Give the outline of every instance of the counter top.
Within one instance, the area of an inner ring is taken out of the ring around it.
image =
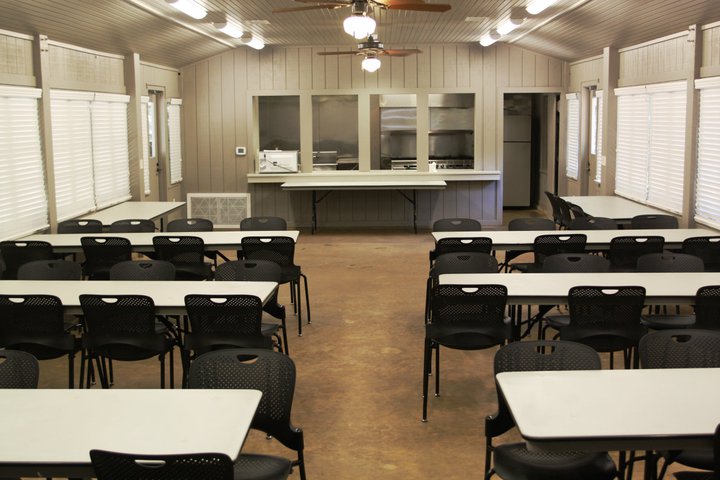
[[[281,184],[287,182],[327,182],[331,183],[344,182],[371,182],[386,181],[390,182],[405,181],[409,182],[422,181],[499,181],[502,174],[498,171],[484,171],[453,169],[447,169],[439,172],[396,171],[389,170],[365,172],[351,171],[340,171],[287,174],[283,173],[273,174],[248,174],[248,183],[276,183]]]

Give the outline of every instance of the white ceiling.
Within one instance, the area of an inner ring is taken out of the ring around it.
[[[52,40],[120,55],[136,51],[144,61],[175,67],[180,67],[233,48],[249,48],[218,31],[206,20],[196,21],[171,8],[164,0],[0,0],[0,29],[27,34],[45,34]],[[534,18],[529,18],[504,40],[534,51],[570,61],[601,54],[604,46],[622,48],[685,30],[690,24],[705,24],[720,21],[720,0],[558,0],[557,4]],[[375,9],[373,14],[378,23],[378,36],[387,48],[404,48],[443,43],[473,43],[510,13],[512,7],[523,8],[530,0],[426,0],[426,3],[444,3],[452,5],[451,11],[440,13]],[[196,0],[210,11],[209,18],[219,20],[224,16],[237,21],[247,30],[263,39],[267,45],[353,47],[358,43],[342,31],[342,21],[349,13],[349,8],[273,14],[272,9],[304,5],[290,0]]]

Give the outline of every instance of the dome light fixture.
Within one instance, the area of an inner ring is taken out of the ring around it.
[[[264,48],[265,44],[263,40],[249,33],[244,33],[240,39],[241,43],[256,50],[260,50]]]
[[[357,39],[363,39],[374,33],[376,26],[375,20],[365,14],[353,14],[345,19],[343,23],[344,31],[350,35]]]
[[[363,60],[361,64],[362,70],[372,73],[378,70],[381,66],[381,62],[376,55],[372,54],[368,54]]]
[[[193,0],[166,0],[171,6],[191,17],[195,19],[199,20],[203,18],[207,15],[207,10]]]

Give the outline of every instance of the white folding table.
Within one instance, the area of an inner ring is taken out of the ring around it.
[[[0,437],[0,477],[52,477],[89,478],[94,476],[89,455],[91,448],[130,453],[155,454],[178,454],[212,452],[224,453],[234,460],[238,457],[261,397],[261,392],[256,390],[234,390],[91,389],[87,390],[44,389],[40,390],[4,390],[0,396],[0,421],[3,433]]]
[[[148,202],[128,201],[94,212],[83,215],[77,218],[100,220],[105,227],[109,227],[114,221],[128,219],[160,220],[160,230],[163,230],[163,217],[168,214],[186,206],[186,202]]]
[[[620,223],[628,224],[634,216],[641,215],[667,215],[668,212],[632,201],[620,196],[562,196],[563,199],[580,207],[588,214],[594,216],[611,218]]]

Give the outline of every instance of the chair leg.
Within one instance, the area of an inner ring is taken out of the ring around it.
[[[431,363],[432,347],[432,341],[426,337],[424,344],[423,378],[423,395],[422,393],[423,401],[422,418],[422,422],[427,422],[427,409],[429,374],[430,367]]]
[[[305,290],[306,314],[307,312],[307,323],[310,324],[311,322],[310,304],[309,300],[309,296],[308,281],[306,275],[305,275],[301,273],[300,278],[304,280]],[[300,281],[298,281],[298,287],[300,290]],[[298,289],[298,294],[300,293]]]
[[[174,382],[175,378],[174,371],[174,346],[169,352],[170,361],[169,362],[169,374],[170,388],[174,390]]]
[[[290,281],[292,295],[295,300],[293,304],[295,313],[296,313],[298,321],[298,336],[302,336],[302,317],[300,295],[300,288],[299,279],[296,281]]]
[[[440,365],[440,345],[435,343],[435,396],[438,397],[440,396],[440,373],[439,369]]]
[[[158,358],[160,365],[160,387],[161,389],[165,389],[165,365],[164,354],[159,354]]]
[[[287,337],[287,331],[285,318],[282,318],[281,323],[282,334],[282,338],[284,349],[284,353],[289,356],[289,345]]]
[[[74,386],[74,358],[75,354],[71,352],[68,356],[68,381],[69,383],[68,388],[73,390]]]

